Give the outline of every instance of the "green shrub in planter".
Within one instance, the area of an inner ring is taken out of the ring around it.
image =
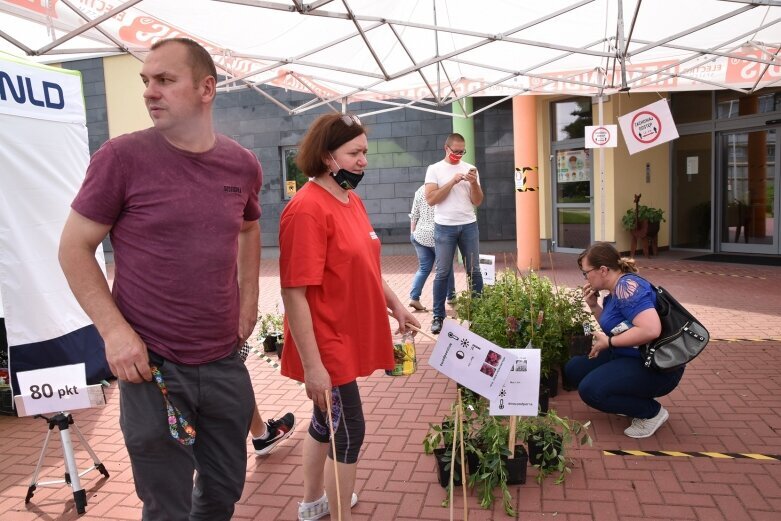
[[[567,474],[571,472],[572,460],[566,454],[568,449],[576,442],[580,445],[586,444],[591,445],[592,441],[588,431],[591,422],[582,423],[576,420],[559,417],[555,410],[551,409],[546,414],[535,417],[523,418],[520,430],[522,438],[529,444],[529,462],[539,469],[537,481],[540,482],[553,473],[558,472],[558,476],[555,483],[560,485],[565,479]]]
[[[508,348],[523,348],[530,343],[541,350],[541,370],[544,376],[548,376],[552,370],[569,359],[570,341],[573,335],[583,334],[583,325],[593,321],[592,315],[584,308],[582,289],[557,288],[549,279],[533,271],[525,276],[511,270],[506,270],[498,275],[495,285],[485,285],[482,295],[477,296],[466,290],[457,296],[455,307],[457,318],[470,321],[470,330],[497,345]]]

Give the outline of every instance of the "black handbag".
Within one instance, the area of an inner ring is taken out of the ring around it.
[[[661,372],[667,372],[677,370],[695,358],[705,348],[709,341],[709,331],[665,289],[651,285],[657,296],[655,307],[661,321],[662,331],[658,338],[647,344],[640,346],[640,350],[646,367]]]

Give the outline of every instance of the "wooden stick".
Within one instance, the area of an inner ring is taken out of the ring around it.
[[[508,448],[511,454],[510,458],[514,458],[514,449],[516,442],[517,418],[517,416],[510,416],[510,421],[509,436]]]
[[[421,334],[429,339],[435,343],[437,342],[437,338],[429,334],[413,325],[409,323],[405,323],[405,327],[406,327]],[[388,308],[388,315],[395,318],[392,311]]]
[[[460,444],[461,468],[462,489],[463,497],[464,521],[468,520],[467,493],[466,468],[467,463],[465,459],[465,451],[463,429],[463,419],[464,414],[462,400],[461,390],[459,387],[458,392],[458,415],[459,421],[458,425]]]
[[[333,451],[333,463],[337,498],[338,520],[341,521],[342,517],[341,500],[340,486],[337,466],[338,464],[335,446],[335,440],[333,424],[333,420],[331,398],[331,394],[329,390],[325,391],[329,427],[332,451]]]
[[[454,413],[454,430],[451,454],[451,465],[449,481],[449,503],[450,521],[454,521],[454,507],[453,503],[454,495],[454,473],[455,467],[456,445],[458,437],[458,426],[460,419],[460,412],[457,406]]]

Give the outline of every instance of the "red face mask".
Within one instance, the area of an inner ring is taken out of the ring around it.
[[[448,158],[449,159],[451,163],[456,164],[460,162],[462,157],[463,156],[452,153],[449,153]]]

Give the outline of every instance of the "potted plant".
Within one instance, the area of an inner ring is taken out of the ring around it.
[[[468,486],[477,488],[481,506],[490,509],[495,499],[494,492],[497,486],[501,488],[503,508],[510,515],[515,516],[509,485],[525,483],[528,458],[525,447],[521,444],[516,444],[512,453],[509,449],[509,425],[506,418],[490,415],[488,401],[464,388],[464,436],[465,454],[469,475]],[[455,405],[451,414],[445,417],[441,425],[430,424],[429,430],[423,442],[425,452],[436,456],[440,483],[444,487],[448,487],[451,465],[454,465],[454,485],[461,485],[461,461],[459,448],[454,458],[452,452],[452,444],[455,431],[454,417]],[[447,506],[447,497],[442,505]]]
[[[566,456],[568,448],[576,442],[580,445],[586,444],[591,445],[592,441],[588,431],[591,422],[582,423],[576,420],[559,417],[555,410],[551,409],[544,415],[524,419],[520,430],[529,447],[529,462],[539,470],[537,477],[538,484],[548,476],[558,471],[558,476],[555,483],[559,484],[563,482],[567,474],[571,471],[572,459]]]
[[[436,460],[440,485],[448,488],[451,464],[455,464],[454,477],[454,485],[461,485],[461,463],[460,450],[457,446],[455,459],[452,453],[452,446],[457,426],[455,420],[455,409],[457,405],[455,401],[451,406],[451,412],[445,416],[440,424],[429,424],[429,429],[423,440],[424,453],[429,454],[434,454]],[[477,468],[476,452],[472,440],[475,407],[470,403],[480,397],[465,389],[463,403],[464,414],[463,429],[465,457],[467,461],[467,468],[471,471]]]
[[[481,398],[481,403],[476,412],[476,429],[472,440],[477,461],[477,467],[469,479],[469,486],[477,487],[480,504],[483,508],[491,508],[495,499],[494,491],[497,486],[501,489],[502,503],[505,512],[510,516],[516,515],[512,502],[512,497],[508,485],[524,484],[526,480],[526,470],[528,459],[525,447],[521,444],[515,444],[511,453],[509,446],[509,436],[510,426],[507,418],[490,415],[488,401]],[[512,420],[519,421],[514,416]]]
[[[262,342],[266,353],[276,351],[280,358],[283,347],[283,315],[276,311],[271,313],[258,315],[258,333],[257,338]]]
[[[658,248],[657,239],[661,224],[665,220],[663,210],[656,208],[640,204],[641,193],[634,196],[634,207],[627,210],[621,220],[623,227],[632,234],[631,255],[634,256],[638,240],[644,240],[643,245],[644,255],[648,256],[650,246],[652,255],[656,255]]]
[[[592,321],[591,314],[584,308],[582,288],[572,289],[557,287],[546,277],[541,276],[533,271],[523,276],[509,269],[498,275],[495,285],[484,287],[482,296],[474,296],[470,291],[462,292],[456,299],[455,308],[458,318],[469,321],[471,331],[502,347],[525,347],[530,343],[541,350],[541,375],[551,383],[557,382],[557,368],[569,359],[572,336],[583,334],[584,325]],[[553,386],[554,396],[557,389]]]
[[[648,235],[658,234],[661,222],[665,222],[664,215],[664,211],[661,209],[638,204],[635,208],[628,209],[621,220],[623,228],[629,231],[641,229]]]

